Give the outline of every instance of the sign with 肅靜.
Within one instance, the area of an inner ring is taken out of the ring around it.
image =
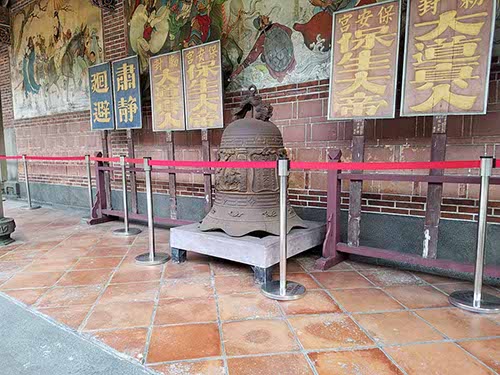
[[[182,78],[182,70],[181,51],[170,53],[153,57],[149,60],[150,66],[151,98],[152,98],[153,131],[166,131],[185,130],[184,99],[184,94]]]
[[[186,126],[187,130],[200,129],[223,128],[223,95],[221,61],[221,54],[220,41],[209,43],[185,49],[182,51],[183,65],[184,69],[183,72],[185,97],[186,115]]]
[[[113,62],[113,71],[114,107],[116,123],[116,129],[138,129],[142,128],[142,117],[140,87],[139,66],[137,56],[133,56]]]
[[[89,87],[91,115],[91,130],[110,130],[114,129],[114,119],[113,94],[111,76],[111,68],[109,62],[89,67],[88,71],[89,77]]]
[[[491,0],[414,0],[409,2],[407,13],[407,25],[404,74],[402,92],[401,116],[475,114],[486,114],[487,96],[496,2]]]
[[[395,114],[395,104],[399,48],[400,4],[398,0],[361,7],[351,10],[334,13],[333,22],[332,60],[329,100],[329,118],[334,120],[380,118],[393,118]]]

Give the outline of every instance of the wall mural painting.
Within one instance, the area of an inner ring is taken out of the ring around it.
[[[91,1],[77,0],[35,0],[12,17],[11,72],[12,79],[14,119],[20,119],[89,109],[87,67],[103,61],[101,10],[91,5]]]
[[[262,88],[327,78],[329,74],[332,18],[333,12],[375,2],[374,0],[287,0],[287,6],[283,6],[283,0],[129,0],[129,38],[130,54],[139,54],[142,72],[146,74],[148,67],[147,61],[151,56],[220,39],[222,46],[222,60],[225,82],[229,90],[235,90],[254,84]]]

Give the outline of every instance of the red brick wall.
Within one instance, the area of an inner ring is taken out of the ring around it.
[[[342,149],[343,160],[350,160],[352,128],[349,122],[327,121],[328,79],[260,90],[263,98],[274,105],[273,121],[281,128],[286,146],[292,159],[304,161],[325,161],[328,149]],[[37,155],[76,155],[91,154],[102,149],[100,133],[90,131],[89,111],[19,121],[13,120],[8,48],[0,46],[0,90],[4,126],[16,128],[18,153]],[[367,142],[365,156],[367,161],[428,161],[430,156],[431,118],[404,118],[392,120],[369,121],[366,131]],[[500,63],[496,59],[492,66],[489,101],[489,113],[484,116],[457,116],[448,118],[447,160],[476,159],[485,154],[496,154],[500,139],[499,111],[500,107]],[[426,183],[400,183],[375,181],[364,183],[363,211],[422,216],[425,208]],[[326,207],[326,176],[323,172],[292,172],[290,197],[294,205],[309,207]],[[110,61],[127,56],[126,21],[124,3],[120,2],[115,12],[103,11],[104,48],[106,60]],[[444,187],[443,217],[468,220],[472,220],[477,212],[478,186],[451,184]],[[31,163],[30,172],[35,181],[58,184],[84,185],[84,169],[77,165]],[[149,103],[144,103],[144,130],[134,131],[133,136],[137,157],[166,158],[165,134],[151,132],[151,112]],[[199,160],[201,156],[201,135],[199,131],[176,132],[174,136],[175,155],[178,160]],[[179,195],[202,196],[202,176],[186,174],[178,176]],[[111,134],[109,144],[112,155],[117,156],[127,152],[126,132],[118,131]],[[241,102],[242,92],[226,93],[225,123],[231,122],[231,112]],[[211,153],[215,160],[222,130],[210,131]],[[156,175],[154,188],[159,192],[168,192],[167,175]],[[500,204],[492,202],[496,207],[491,213],[500,222]],[[500,201],[500,187],[492,189],[492,199]],[[13,12],[20,8],[21,2],[15,2]],[[348,195],[344,194],[343,204],[348,205]],[[139,174],[139,191],[144,187]]]

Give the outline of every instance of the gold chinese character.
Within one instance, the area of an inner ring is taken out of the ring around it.
[[[355,23],[359,25],[360,28],[366,27],[370,27],[370,24],[368,23],[369,19],[373,17],[373,15],[371,11],[367,9],[363,9],[363,10],[364,11],[359,14]]]
[[[169,56],[169,67],[173,68],[177,68],[179,66],[179,62],[178,55],[173,55]]]
[[[344,33],[337,43],[340,44],[340,53],[346,53],[355,51],[361,48],[366,49],[373,49],[377,42],[386,47],[390,47],[395,41],[396,33],[388,33],[390,27],[386,26],[377,27],[361,30],[356,30],[354,34],[350,33]]]
[[[192,64],[194,60],[194,51],[192,50],[188,50],[190,51],[186,52],[186,57],[188,64]]]
[[[138,112],[138,107],[136,98],[129,96],[128,101],[123,97],[119,100],[118,107],[119,121],[127,123],[134,121],[134,115]]]
[[[162,60],[161,58],[157,58],[153,60],[153,70],[157,72],[161,70],[162,68]]]
[[[155,83],[160,86],[164,85],[167,81],[172,84],[174,84],[178,83],[179,79],[179,77],[173,75],[169,68],[165,68],[160,74],[156,74],[155,73],[154,78],[158,79]],[[177,74],[181,74],[178,71]]]
[[[387,101],[382,98],[378,95],[368,95],[363,92],[357,92],[351,97],[346,97],[338,99],[337,104],[340,109],[341,115],[345,117],[352,115],[356,117],[371,116],[375,116],[379,108],[388,106]]]
[[[199,47],[198,49],[197,58],[197,62],[204,62],[205,60],[205,55],[206,47]]]
[[[432,87],[432,93],[427,100],[420,104],[410,107],[414,111],[427,113],[431,112],[433,108],[440,104],[440,102],[444,101],[460,109],[465,110],[470,110],[473,106],[478,96],[472,96],[456,94],[451,91],[451,84],[440,84]]]
[[[430,12],[434,15],[436,15],[438,8],[437,8],[440,1],[441,0],[420,0],[418,5],[419,15],[422,16]]]
[[[136,84],[135,65],[131,64],[123,63],[117,70],[117,91],[125,91],[131,89],[136,89]]]
[[[394,10],[394,5],[390,5],[386,6],[382,6],[378,14],[379,18],[379,23],[384,25],[388,25],[392,20],[395,13]]]
[[[414,38],[417,40],[422,41],[429,41],[437,38],[449,28],[462,34],[473,36],[477,36],[480,32],[485,22],[460,22],[460,20],[489,16],[487,12],[483,12],[465,16],[457,17],[457,10],[450,10],[439,15],[439,20],[420,23],[414,25],[417,27],[421,27],[433,25],[437,25],[434,29],[423,35]]]
[[[461,8],[468,9],[470,9],[476,6],[480,6],[483,5],[484,1],[485,0],[461,0]]]
[[[339,92],[339,95],[351,94],[360,88],[363,88],[369,91],[379,95],[383,95],[386,89],[386,85],[370,82],[370,81],[383,78],[384,79],[388,79],[392,77],[388,76],[381,76],[369,77],[368,71],[360,71],[354,74],[354,79],[343,79],[334,81],[337,83],[344,83],[353,82],[352,85],[343,90]]]
[[[109,101],[104,101],[95,102],[94,104],[93,113],[94,122],[103,123],[109,123],[111,119],[110,116],[110,105]]]
[[[352,14],[348,13],[344,13],[346,14],[342,14],[339,18],[340,30],[343,32],[347,32],[350,28],[350,21],[352,17]]]
[[[196,64],[192,64],[187,70],[187,74],[190,80],[196,79],[201,77],[206,78],[210,76],[214,78],[218,76],[219,68],[214,61],[209,61]]]
[[[210,59],[215,60],[213,59],[217,59],[218,55],[218,45],[216,44],[214,44],[209,47],[209,49]]]
[[[101,71],[103,72],[99,72],[92,74],[91,79],[91,88],[92,92],[99,93],[106,93],[109,91],[108,80],[107,71]]]
[[[358,57],[352,57],[350,53],[346,53],[343,58],[337,65],[345,67],[344,68],[341,73],[353,73],[359,71],[366,71],[378,69],[390,69],[390,53],[380,54],[372,54],[372,50],[362,50],[358,55]],[[350,58],[345,58],[347,56]]]

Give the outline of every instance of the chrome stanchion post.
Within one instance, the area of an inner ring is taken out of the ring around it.
[[[480,205],[478,224],[477,251],[474,278],[474,290],[465,290],[453,292],[449,297],[449,301],[453,305],[468,311],[480,313],[500,313],[500,298],[486,293],[482,293],[482,289],[484,265],[484,259],[486,238],[487,222],[487,216],[489,189],[489,182],[492,172],[494,161],[493,157],[489,156],[485,157],[481,157],[481,172]]]
[[[113,231],[114,234],[120,236],[133,236],[138,234],[142,232],[139,228],[130,228],[129,226],[128,209],[127,188],[126,165],[125,156],[120,156],[120,161],[122,176],[123,203],[124,217],[124,228],[118,229]]]
[[[287,187],[289,172],[289,158],[280,158],[278,161],[278,172],[280,187],[280,264],[280,277],[279,281],[273,281],[262,286],[261,291],[265,296],[272,299],[286,301],[299,299],[305,295],[306,291],[304,286],[295,282],[287,281],[286,278],[287,254],[287,235],[288,231],[287,218],[288,214],[287,195]]]
[[[93,204],[92,182],[91,165],[90,155],[85,155],[85,159],[87,176],[88,197],[89,201],[90,215],[89,217],[92,218]]]
[[[155,250],[155,238],[154,225],[153,202],[151,168],[150,162],[151,158],[144,158],[144,167],[146,183],[147,212],[148,218],[149,246],[149,252],[139,255],[135,259],[136,263],[144,265],[157,265],[165,263],[170,259],[169,255],[165,253],[157,253]]]
[[[25,209],[29,210],[33,210],[41,208],[39,205],[33,205],[31,199],[30,186],[29,182],[28,169],[28,164],[27,159],[25,154],[23,154],[22,157],[23,166],[24,170],[25,180],[26,192],[27,196],[28,206],[22,207]]]

